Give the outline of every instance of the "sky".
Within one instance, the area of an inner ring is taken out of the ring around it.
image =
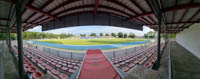
[[[132,29],[117,27],[109,26],[102,26],[92,25],[94,26],[90,25],[92,26],[83,26],[69,27],[56,29],[52,30],[44,31],[40,30],[43,28],[40,26],[34,27],[33,29],[29,29],[28,31],[35,32],[45,32],[57,34],[63,34],[63,33],[67,34],[71,33],[70,34],[78,35],[82,34],[86,34],[88,35],[92,33],[98,33],[96,34],[103,33],[116,33],[121,32],[126,33],[128,34],[132,32],[133,33],[137,35],[135,36],[142,36],[146,33],[150,31],[154,31],[155,30],[148,28],[150,27],[143,26],[143,31],[136,30]]]

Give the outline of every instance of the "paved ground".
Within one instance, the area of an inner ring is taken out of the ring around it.
[[[171,52],[173,63],[173,69],[174,79],[200,79],[200,60],[187,50],[174,41],[172,42],[171,43],[171,50],[172,54]]]
[[[168,79],[168,56],[169,54],[168,49],[169,45],[168,44],[162,55],[162,60],[161,58],[160,66],[159,70],[155,71],[157,70],[154,70],[147,68],[142,65],[139,66],[135,69],[134,69],[128,73],[128,77],[125,79]]]
[[[173,65],[173,71],[174,79],[200,79],[200,60],[196,57],[190,52],[181,46],[173,40],[170,42],[171,46],[171,53]],[[142,66],[139,67],[133,70],[129,75],[127,79],[159,79],[168,79],[168,60],[169,48],[169,44],[168,44],[162,56],[162,57],[159,70],[157,71],[151,70]]]
[[[12,62],[14,61],[13,57],[9,51],[7,46],[6,45],[5,41],[3,45],[2,44],[3,51],[3,60],[4,74],[4,78],[7,79],[17,79],[18,77],[17,70],[15,64]],[[0,42],[2,43],[2,41]]]

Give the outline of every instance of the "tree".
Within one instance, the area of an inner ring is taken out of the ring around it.
[[[145,34],[144,35],[145,38],[154,38],[155,36],[155,32],[151,31]]]
[[[127,38],[127,34],[125,33],[123,36],[123,38]]]
[[[86,37],[86,34],[80,34],[81,37]]]
[[[152,31],[148,32],[145,34],[144,35],[145,38],[154,38],[156,33]]]
[[[96,36],[96,33],[91,33],[90,36]]]
[[[0,40],[6,40],[7,38],[7,34],[5,33],[0,33]],[[10,36],[11,40],[15,40],[16,39],[16,35],[14,33],[10,33]]]
[[[116,34],[115,33],[111,33],[112,38],[113,37],[116,37]]]
[[[103,33],[100,33],[101,38],[103,35]]]
[[[23,39],[27,39],[25,40],[30,39],[38,39],[51,38],[56,38],[60,37],[61,38],[66,38],[74,36],[71,34],[59,34],[47,33],[37,32],[33,32],[25,31],[27,32],[23,32]]]
[[[143,37],[148,38],[148,35],[146,34],[143,35],[145,36]]]
[[[129,38],[135,38],[136,35],[135,34],[131,32],[129,35]]]
[[[109,36],[109,34],[107,32],[105,36]]]
[[[123,33],[121,32],[118,33],[118,38],[123,38]]]

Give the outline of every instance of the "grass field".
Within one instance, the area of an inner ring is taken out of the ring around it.
[[[144,41],[147,39],[137,39],[123,38],[112,38],[108,39],[56,39],[42,40],[37,40],[41,42],[54,43],[58,44],[71,45],[102,45],[115,44],[124,43],[135,42],[140,41]]]

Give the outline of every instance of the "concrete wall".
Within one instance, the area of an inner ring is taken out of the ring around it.
[[[177,34],[176,39],[177,42],[185,48],[191,52],[195,55],[200,59],[200,22],[199,24],[195,24],[190,27],[191,28],[186,29],[183,31]]]

